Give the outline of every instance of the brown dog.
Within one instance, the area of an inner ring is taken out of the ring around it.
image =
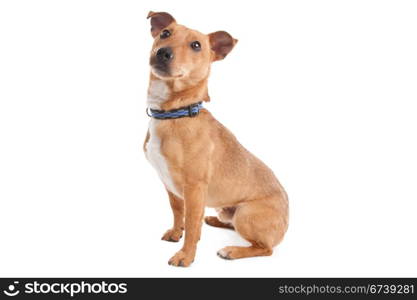
[[[213,226],[233,229],[252,244],[250,247],[226,247],[217,252],[219,256],[226,259],[233,259],[256,256],[272,255],[273,247],[282,240],[288,226],[288,202],[286,193],[270,169],[241,145],[230,131],[221,124],[205,109],[196,104],[201,101],[209,101],[207,82],[212,62],[224,59],[238,41],[223,30],[206,35],[178,24],[170,14],[162,12],[150,12],[148,16],[151,20],[151,33],[154,39],[150,60],[151,70],[148,94],[148,105],[152,116],[144,146],[144,150],[147,158],[157,171],[167,190],[174,217],[173,227],[165,233],[162,240],[178,242],[185,227],[185,239],[183,247],[169,261],[169,265],[188,266],[193,262],[200,235],[205,206],[216,208],[219,217],[205,217],[206,223]]]

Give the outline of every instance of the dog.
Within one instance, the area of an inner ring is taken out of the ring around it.
[[[271,170],[261,161],[242,146],[231,132],[215,119],[209,111],[203,107],[203,102],[210,101],[207,85],[211,63],[225,58],[238,42],[230,34],[224,31],[213,32],[207,35],[181,25],[167,12],[151,12],[147,15],[151,25],[151,34],[154,40],[150,56],[151,73],[148,92],[147,113],[151,117],[147,134],[144,144],[144,151],[148,160],[156,170],[167,191],[174,218],[173,227],[163,235],[162,240],[179,242],[185,229],[184,245],[169,261],[169,265],[187,267],[194,261],[197,245],[200,238],[203,218],[207,224],[216,227],[233,229],[252,245],[248,247],[229,246],[219,250],[217,254],[222,258],[229,259],[272,255],[274,246],[281,242],[288,227],[288,199],[285,191]],[[217,209],[218,216],[204,217],[205,206]]]

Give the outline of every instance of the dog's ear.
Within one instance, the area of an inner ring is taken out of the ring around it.
[[[227,55],[233,48],[238,41],[238,40],[233,38],[230,34],[224,31],[218,31],[208,35],[211,47],[211,48],[214,52],[213,62],[214,61],[224,59]]]
[[[169,14],[165,12],[154,12],[150,11],[148,14],[147,19],[151,18],[151,33],[153,37],[157,36],[160,32],[163,29],[170,25],[171,23],[176,22],[174,18]]]

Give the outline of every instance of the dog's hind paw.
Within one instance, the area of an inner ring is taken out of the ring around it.
[[[230,252],[232,251],[228,251],[226,246],[226,248],[220,249],[217,253],[217,255],[221,258],[229,260],[234,259],[230,257]]]

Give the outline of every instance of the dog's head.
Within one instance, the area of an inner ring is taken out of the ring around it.
[[[178,24],[170,14],[163,12],[149,12],[148,16],[151,20],[151,33],[154,39],[150,60],[151,70],[154,75],[163,80],[177,80],[175,79],[190,80],[196,82],[202,80],[208,76],[211,63],[218,60],[224,59],[238,41],[225,31],[218,31],[207,35]]]

